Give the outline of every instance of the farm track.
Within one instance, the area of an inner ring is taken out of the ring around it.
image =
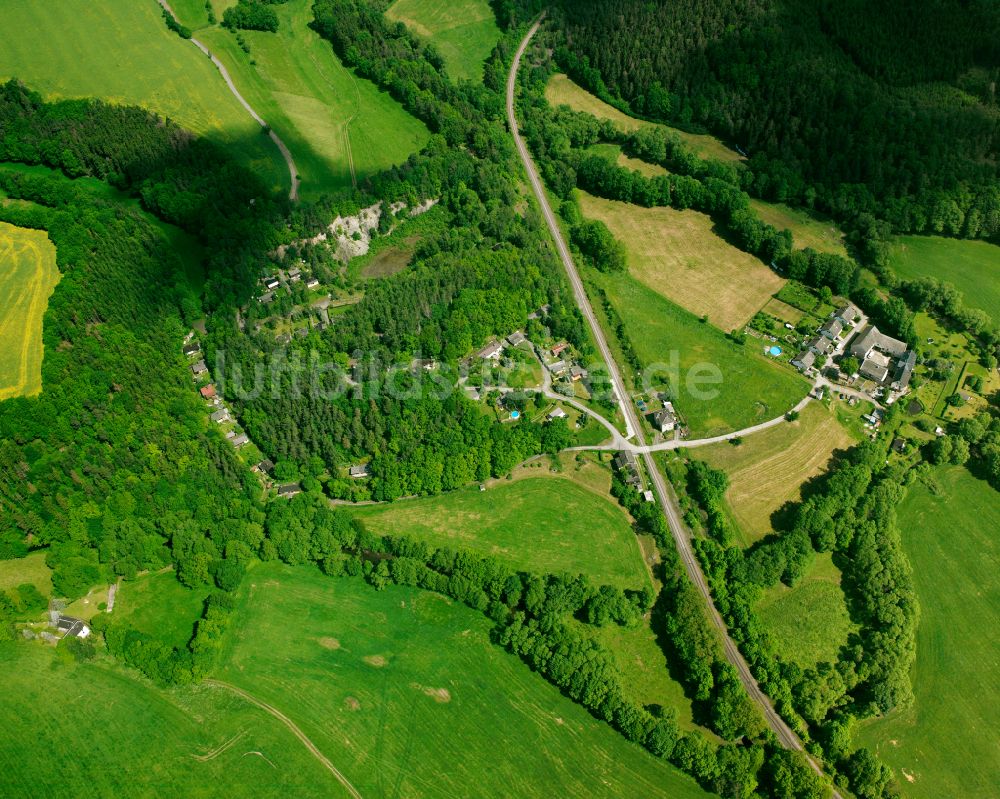
[[[205,679],[202,684],[226,690],[239,696],[245,700],[263,710],[284,724],[319,762],[332,773],[354,799],[362,799],[361,795],[341,771],[336,768],[332,763],[291,719],[276,708],[255,697],[251,694],[231,684],[213,679]]]
[[[267,133],[278,149],[286,163],[290,176],[291,184],[289,199],[294,202],[299,199],[299,189],[300,179],[291,153],[283,141],[278,135],[255,110],[242,95],[237,88],[224,64],[201,42],[193,37],[189,40],[208,57],[216,67],[231,92],[250,115]],[[167,0],[158,0],[161,7],[177,19]]]
[[[525,50],[539,28],[541,17],[527,32],[514,56],[507,82],[506,105],[509,129],[571,285],[578,305],[589,326],[598,349],[607,365],[610,378],[625,418],[630,438],[635,437],[641,449],[644,445],[642,429],[609,346],[584,289],[583,284],[551,208],[532,158],[520,133],[515,112],[515,98],[518,69]],[[722,638],[726,657],[737,670],[748,694],[759,708],[781,745],[790,750],[802,752],[814,771],[822,776],[823,772],[817,762],[805,752],[802,742],[777,712],[754,678],[748,665],[729,634],[725,623],[714,604],[709,587],[694,553],[675,501],[649,450],[640,449],[658,500],[665,514],[679,554],[689,577],[702,596],[707,612]],[[835,799],[843,799],[834,788],[832,794]]]

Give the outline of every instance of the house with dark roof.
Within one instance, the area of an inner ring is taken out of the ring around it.
[[[641,479],[638,464],[635,455],[630,451],[625,450],[618,452],[614,459],[614,464],[627,484],[637,487],[641,485]]]
[[[268,459],[264,459],[254,466],[252,467],[252,471],[269,475],[274,470],[274,463]]]
[[[484,347],[476,353],[477,357],[484,360],[494,360],[498,359],[504,348],[504,344],[499,341],[494,341]]]
[[[831,340],[822,336],[817,335],[806,341],[803,347],[818,355],[829,355],[836,347],[835,343]]]
[[[210,415],[213,422],[220,423],[230,421],[231,417],[230,417],[228,408],[221,408]]]
[[[894,378],[894,387],[901,391],[907,388],[911,379],[913,370],[916,364],[916,353],[910,349],[898,362],[896,372]]]
[[[903,453],[906,449],[906,441],[899,437],[895,437],[891,444],[892,450],[898,453]]]
[[[355,479],[370,477],[371,472],[369,464],[362,464],[360,465],[352,465],[349,470],[349,476]]]
[[[272,276],[268,276],[261,279],[261,283],[269,290],[277,289],[281,282],[276,277]]]
[[[881,383],[885,381],[889,373],[891,362],[890,358],[886,355],[876,350],[872,350],[859,369],[859,373],[863,376],[871,379],[876,382]]]
[[[864,360],[875,349],[893,357],[900,357],[906,350],[906,344],[882,333],[873,325],[869,325],[855,338],[850,347],[850,354],[860,360]]]
[[[83,639],[89,636],[91,631],[88,625],[81,619],[60,614],[57,616],[55,624],[57,631],[63,634],[63,637],[75,637]]]
[[[838,318],[834,317],[827,320],[819,329],[819,334],[828,339],[835,341],[839,338],[844,328],[844,323]]]
[[[841,321],[844,326],[852,325],[861,318],[861,312],[853,303],[848,303],[835,311],[834,317]]]
[[[263,294],[258,298],[258,302],[262,304],[268,304],[272,302],[274,298],[274,294],[271,290]]]
[[[290,483],[281,485],[277,489],[277,494],[281,497],[291,497],[301,492],[301,486],[297,483]]]
[[[565,373],[569,366],[565,360],[559,360],[545,366],[553,375],[558,376]]]
[[[191,371],[196,378],[208,373],[207,366],[204,360],[201,360],[191,366]]]
[[[588,371],[578,364],[577,364],[570,367],[570,376],[572,381],[576,382],[588,378]]]
[[[798,353],[789,363],[803,373],[813,366],[817,357],[816,353],[811,350],[806,349]]]
[[[245,433],[241,433],[232,438],[232,443],[234,447],[239,448],[249,443],[249,438]]]
[[[515,331],[515,332],[507,336],[506,340],[510,345],[515,347],[527,340],[524,334],[519,331]]]
[[[183,347],[182,351],[185,356],[189,356],[194,355],[201,351],[200,343],[196,342],[193,342]]]

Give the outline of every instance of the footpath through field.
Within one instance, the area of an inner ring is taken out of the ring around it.
[[[816,773],[823,775],[822,768],[805,752],[801,741],[775,710],[770,700],[759,687],[742,655],[729,635],[724,621],[715,606],[705,577],[694,555],[687,532],[682,524],[676,502],[644,441],[641,426],[603,332],[597,321],[581,280],[548,201],[536,168],[519,130],[515,112],[515,98],[518,70],[523,54],[539,27],[540,18],[528,31],[515,54],[508,77],[506,103],[509,128],[532,187],[572,287],[578,305],[591,330],[592,335],[607,366],[612,385],[625,418],[629,438],[635,437],[655,489],[657,499],[665,514],[686,572],[701,594],[710,617],[721,635],[727,658],[737,670],[744,686],[752,700],[756,703],[781,744],[788,749],[802,752]],[[843,799],[835,788],[832,793],[834,799]]]
[[[231,92],[257,123],[268,132],[269,136],[277,147],[286,163],[289,171],[291,183],[289,198],[293,202],[298,200],[300,178],[290,151],[278,135],[253,108],[241,94],[238,90],[225,66],[202,42],[193,37],[189,40],[206,55],[217,68]],[[175,19],[177,18],[167,0],[158,0],[161,7]]]

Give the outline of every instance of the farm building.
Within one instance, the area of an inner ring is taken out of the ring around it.
[[[850,354],[860,360],[864,360],[874,349],[894,357],[902,356],[906,350],[906,344],[882,333],[873,325],[868,325],[850,345]]]
[[[804,372],[811,368],[814,364],[817,356],[816,353],[807,349],[802,351],[794,358],[790,361],[791,365],[803,372]]]
[[[502,342],[497,341],[489,344],[476,353],[477,357],[484,360],[494,360],[498,359],[504,347]]]
[[[676,416],[669,402],[661,409],[651,414],[652,423],[654,428],[660,432],[664,433],[672,431],[676,428],[677,422]]]
[[[886,355],[877,351],[872,351],[861,365],[859,370],[860,374],[873,380],[879,383],[883,383],[888,375],[891,359]]]
[[[62,633],[64,637],[68,637],[87,638],[91,631],[89,627],[83,620],[68,616],[58,614],[55,622],[55,626],[58,632]]]
[[[840,336],[844,328],[844,325],[839,318],[834,317],[826,321],[819,329],[820,335],[835,342]]]

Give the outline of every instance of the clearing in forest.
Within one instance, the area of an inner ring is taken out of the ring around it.
[[[620,111],[584,89],[563,74],[554,74],[546,86],[545,97],[552,106],[567,105],[573,110],[588,113],[597,118],[611,121],[621,130],[628,132],[647,126],[656,126],[657,123],[648,122],[634,118]],[[701,158],[729,162],[743,162],[743,157],[725,145],[716,137],[706,134],[695,134],[665,125],[659,125],[677,136]]]
[[[42,390],[41,369],[43,357],[43,318],[49,299],[60,277],[56,264],[56,249],[44,231],[24,229],[0,221],[0,400],[18,396],[35,396]]]
[[[851,622],[841,584],[841,571],[834,565],[830,552],[817,555],[808,570],[793,589],[780,583],[767,589],[755,608],[764,627],[770,635],[776,650],[784,660],[793,662],[802,668],[813,667],[820,662],[836,663],[841,645],[846,645],[850,635],[857,627]]]
[[[822,220],[805,210],[793,208],[782,204],[765,202],[753,198],[750,203],[751,207],[763,221],[779,230],[789,230],[793,236],[793,245],[795,249],[810,248],[818,252],[824,252],[849,257],[844,242],[844,235],[834,222]]]
[[[431,43],[443,58],[449,74],[454,80],[470,80],[478,83],[482,81],[484,63],[501,37],[492,8],[487,0],[452,0],[446,3],[439,0],[396,0],[385,13],[388,19],[405,24],[415,35]]]
[[[856,443],[828,409],[821,402],[811,402],[803,410],[798,420],[773,427],[745,438],[738,447],[726,442],[699,448],[693,453],[694,457],[726,472],[731,483],[725,497],[738,524],[743,542],[747,545],[773,532],[772,515],[788,502],[799,502],[801,486],[808,480],[825,472],[834,451],[846,449]]]
[[[428,129],[388,94],[369,81],[354,74],[339,60],[330,43],[308,26],[313,19],[312,0],[292,0],[272,7],[280,20],[278,32],[242,31],[250,51],[249,55],[240,48],[233,33],[220,27],[203,28],[195,34],[227,67],[240,92],[281,137],[292,153],[302,181],[300,193],[308,199],[349,187],[375,173],[405,161],[411,153],[420,150],[430,137]]]
[[[657,207],[649,208],[597,197],[581,191],[579,195],[581,211],[586,218],[602,220],[626,249],[628,270],[639,281],[698,316],[706,315],[711,323],[725,331],[742,328],[782,285],[786,282],[757,258],[729,244],[714,232],[711,217],[696,211]]]
[[[474,487],[434,496],[357,509],[354,513],[376,534],[404,534],[435,546],[445,546],[493,555],[514,567],[540,573],[584,573],[596,584],[609,583],[625,588],[639,588],[649,583],[639,545],[625,513],[608,495],[602,496],[566,476],[554,475],[539,469],[536,476],[492,483],[484,492]]]
[[[489,641],[492,623],[483,615],[440,595],[393,584],[378,592],[358,578],[329,578],[315,568],[268,563],[254,566],[245,578],[223,649],[223,664],[214,676],[241,688],[287,715],[364,796],[421,796],[430,799],[467,795],[472,784],[480,797],[593,795],[595,785],[607,796],[706,797],[705,793],[663,760],[649,755],[567,698],[516,658]],[[383,657],[385,665],[374,669],[365,659]],[[336,638],[339,648],[321,645],[321,638]],[[497,731],[503,730],[503,754],[498,756]]]
[[[7,35],[0,50],[0,81],[14,77],[50,99],[92,97],[115,103],[141,106],[169,118],[188,129],[225,146],[269,186],[288,192],[289,173],[278,150],[229,90],[216,68],[196,47],[167,29],[157,2],[130,0],[63,0],[53,3],[40,3],[33,0],[4,0],[0,5],[0,30],[32,32],[31,36]]]
[[[898,511],[904,551],[910,562],[920,610],[916,647],[916,662],[911,672],[915,702],[865,726],[857,742],[871,747],[896,771],[902,795],[910,799],[936,799],[940,797],[992,799],[1000,782],[1000,757],[995,730],[1000,711],[1000,682],[995,677],[1000,650],[995,624],[1000,612],[1000,511],[997,490],[962,467],[939,467],[932,471],[927,484],[920,482],[910,488]]]

